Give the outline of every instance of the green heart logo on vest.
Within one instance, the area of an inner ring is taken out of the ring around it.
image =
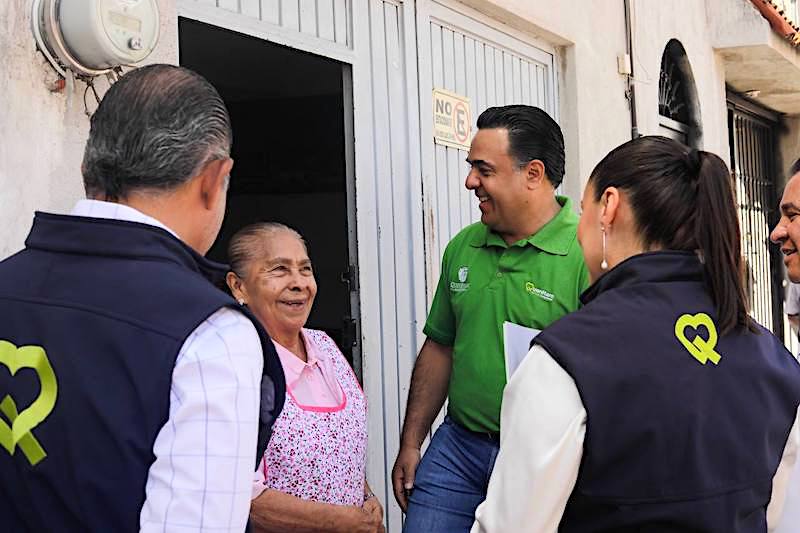
[[[32,466],[46,457],[45,451],[33,435],[32,430],[45,420],[55,406],[57,394],[57,383],[55,374],[44,349],[39,346],[28,346],[18,347],[8,341],[0,340],[0,363],[8,368],[13,377],[20,369],[30,368],[37,373],[41,386],[40,394],[29,407],[18,413],[16,402],[7,394],[0,402],[0,411],[12,425],[0,418],[0,444],[12,457],[18,445]]]
[[[699,313],[694,315],[686,314],[679,317],[675,325],[675,335],[680,342],[689,352],[694,357],[704,366],[709,359],[714,365],[718,364],[721,359],[721,355],[715,351],[716,344],[718,339],[716,327],[710,316],[704,313]],[[709,336],[707,340],[697,334],[693,340],[689,341],[685,334],[686,328],[690,327],[697,331],[702,325],[707,329]]]

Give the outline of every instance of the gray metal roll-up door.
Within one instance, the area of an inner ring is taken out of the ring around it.
[[[474,195],[465,189],[464,182],[468,169],[465,161],[467,150],[434,144],[432,131],[424,129],[432,114],[425,115],[426,99],[434,89],[442,89],[469,97],[471,102],[473,125],[480,113],[489,107],[513,104],[525,104],[537,106],[545,110],[558,120],[554,52],[542,43],[535,43],[533,39],[494,22],[486,16],[454,3],[431,2],[428,6],[430,10],[427,31],[420,33],[420,69],[423,134],[430,134],[423,142],[423,157],[426,251],[430,291],[438,278],[439,261],[447,243],[460,229],[480,218]]]

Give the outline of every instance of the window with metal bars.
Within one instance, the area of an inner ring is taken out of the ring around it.
[[[659,101],[658,105],[659,119],[659,134],[676,140],[692,147],[699,147],[702,134],[700,119],[699,103],[691,67],[683,45],[677,39],[671,39],[663,51],[659,79]]]
[[[774,146],[776,119],[768,110],[763,110],[729,92],[728,100],[729,147],[741,233],[742,247],[745,269],[744,273],[750,313],[753,318],[781,339],[783,335],[782,298],[782,283],[783,273],[777,248],[769,243],[769,234],[777,219],[777,202],[775,186],[776,170]]]

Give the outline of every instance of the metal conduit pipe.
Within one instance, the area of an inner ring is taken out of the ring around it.
[[[626,96],[629,102],[629,106],[631,119],[631,138],[636,140],[640,135],[638,129],[635,94],[634,73],[633,35],[631,16],[631,0],[624,0],[625,25],[626,41],[626,53],[630,60],[630,74],[627,75],[627,83]]]

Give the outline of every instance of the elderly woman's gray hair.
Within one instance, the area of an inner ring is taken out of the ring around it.
[[[247,268],[252,262],[263,257],[264,249],[269,241],[274,235],[284,232],[296,237],[303,245],[307,252],[306,242],[299,232],[288,226],[277,222],[261,222],[246,226],[235,233],[229,242],[228,251],[228,260],[231,270],[240,278],[245,278]]]
[[[157,64],[140,68],[126,74],[109,89],[91,120],[90,134],[86,145],[82,169],[87,196],[103,196],[110,201],[124,198],[133,191],[163,191],[173,189],[198,174],[208,162],[228,157],[233,140],[229,115],[222,99],[214,87],[200,75],[188,69],[170,65]]]

